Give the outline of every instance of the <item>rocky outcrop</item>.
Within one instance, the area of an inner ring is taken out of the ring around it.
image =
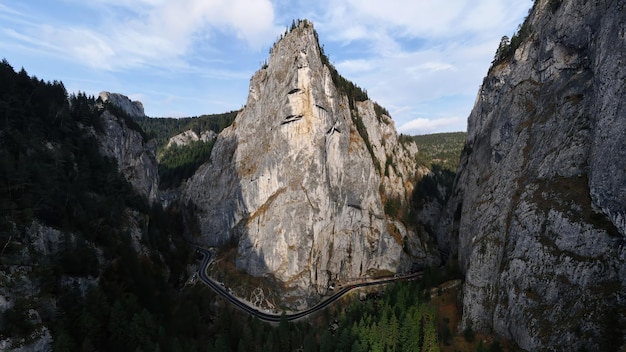
[[[112,93],[104,91],[99,93],[99,98],[105,103],[110,103],[118,107],[127,114],[131,117],[145,117],[144,109],[143,104],[139,101],[131,101],[127,96],[117,93]]]
[[[412,266],[435,260],[414,233],[398,221],[385,215],[385,200],[394,196],[405,202],[412,189],[408,187],[415,173],[415,145],[404,146],[399,143],[392,121],[388,116],[376,112],[372,101],[352,102],[335,86],[329,67],[323,64],[315,32],[310,22],[305,21],[274,45],[268,64],[252,77],[247,103],[232,125],[219,134],[213,149],[210,163],[204,164],[188,182],[183,195],[184,201],[193,208],[201,235],[195,240],[211,246],[237,245],[236,267],[256,276],[273,276],[285,286],[284,296],[296,297],[293,308],[300,308],[312,303],[317,294],[326,294],[330,283],[379,274],[410,270]],[[357,123],[365,126],[367,133],[358,130]]]
[[[156,153],[157,146],[155,140],[145,141],[140,131],[129,128],[125,120],[116,116],[105,110],[101,116],[103,132],[96,135],[101,153],[116,160],[120,171],[133,186],[138,193],[146,197],[151,203],[158,200],[158,184],[159,180]]]
[[[201,132],[199,136],[194,130],[187,130],[170,138],[165,148],[169,148],[173,146],[185,146],[193,142],[201,141],[206,143],[216,138],[217,134],[211,130]]]
[[[38,267],[52,267],[52,260],[50,259],[58,256],[64,234],[60,231],[41,224],[35,221],[23,230],[14,227],[7,231],[9,235],[8,240],[3,246],[0,256],[2,263],[2,270],[0,270],[0,298],[0,316],[6,316],[8,310],[15,312],[27,312],[29,324],[33,326],[29,336],[19,338],[15,336],[0,336],[0,350],[13,352],[52,351],[52,338],[49,327],[43,323],[40,316],[41,308],[35,309],[24,307],[24,302],[31,301],[38,301],[40,306],[51,305],[47,300],[41,298],[41,284],[34,273]],[[8,247],[10,254],[4,253]]]
[[[526,37],[511,55],[493,66],[484,81],[469,119],[467,143],[461,159],[454,199],[447,209],[450,219],[443,231],[458,236],[458,256],[466,278],[463,305],[463,324],[479,330],[495,332],[529,350],[616,350],[623,344],[626,310],[626,136],[626,69],[626,5],[626,1],[537,0],[520,33]]]

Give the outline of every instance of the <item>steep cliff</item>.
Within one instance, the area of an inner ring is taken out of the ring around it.
[[[626,111],[626,96],[626,1],[537,0],[517,36],[503,46],[481,88],[468,122],[468,137],[459,168],[454,198],[448,210],[451,220],[443,230],[458,236],[458,256],[466,278],[463,303],[464,325],[493,332],[516,341],[522,348],[532,350],[559,350],[566,349],[616,350],[623,344],[626,310]]]
[[[119,170],[133,186],[138,193],[144,196],[152,203],[158,200],[158,189],[159,177],[156,156],[157,145],[155,140],[146,141],[142,130],[131,120],[116,115],[105,109],[101,116],[102,131],[94,134],[98,141],[100,151],[105,155],[116,160]],[[104,92],[100,96],[115,97],[110,102],[125,112],[125,105],[116,105],[120,102],[131,101],[123,95]]]
[[[236,267],[256,276],[272,276],[285,286],[284,296],[295,297],[294,307],[303,307],[315,300],[316,294],[325,294],[331,282],[342,281],[373,275],[410,270],[412,266],[436,260],[416,235],[399,221],[385,215],[385,203],[394,200],[405,205],[415,174],[415,145],[400,145],[391,119],[370,101],[356,101],[339,90],[333,80],[333,67],[326,66],[311,22],[304,21],[273,46],[269,62],[251,78],[248,101],[233,123],[219,135],[212,152],[210,163],[204,164],[188,182],[182,198],[193,207],[200,233],[196,241],[213,246],[237,245]]]

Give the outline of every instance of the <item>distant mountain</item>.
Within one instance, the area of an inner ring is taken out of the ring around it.
[[[408,136],[402,135],[401,138],[406,138],[415,142],[419,149],[417,157],[420,164],[430,168],[434,165],[437,165],[443,169],[456,172],[461,153],[465,144],[467,132],[453,132],[451,133],[441,133],[413,136]]]
[[[218,134],[225,128],[231,125],[239,111],[231,111],[221,114],[202,115],[196,117],[174,118],[162,118],[140,117],[135,117],[136,122],[140,125],[147,135],[156,140],[159,152],[163,150],[168,144],[170,138],[174,136],[190,130],[199,135],[211,131]]]
[[[118,93],[102,92],[99,95],[99,99],[104,103],[108,103],[116,106],[119,108],[127,115],[134,118],[140,118],[145,117],[144,109],[143,104],[139,101],[131,101],[128,97]]]
[[[197,117],[177,118],[163,118],[135,117],[134,121],[143,129],[148,137],[155,139],[157,148],[157,156],[159,163],[160,188],[164,190],[177,188],[186,180],[195,173],[198,167],[209,160],[215,138],[223,129],[231,125],[237,115],[238,111],[232,111],[223,114],[203,115]]]

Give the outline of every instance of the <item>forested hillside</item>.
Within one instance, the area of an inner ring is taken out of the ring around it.
[[[415,141],[419,149],[418,158],[418,162],[425,166],[430,167],[434,164],[438,165],[443,169],[455,172],[457,167],[462,150],[465,143],[467,132],[454,132],[450,133],[440,133],[424,135],[410,136],[402,137],[408,139]]]
[[[231,111],[226,113],[220,114],[203,115],[196,117],[174,118],[155,118],[145,117],[141,118],[137,117],[134,118],[137,122],[150,138],[156,139],[159,152],[165,147],[170,137],[191,129],[198,134],[204,131],[213,131],[218,134],[232,123],[237,115],[238,111]]]
[[[16,73],[7,61],[0,63],[0,212],[0,295],[4,302],[0,311],[0,340],[4,349],[41,342],[35,350],[52,348],[56,351],[96,350],[153,351],[158,347],[162,351],[197,350],[202,344],[196,333],[210,317],[208,303],[201,307],[206,291],[180,291],[181,279],[185,279],[185,267],[192,253],[182,239],[180,218],[173,212],[166,213],[157,205],[149,207],[147,200],[137,195],[132,187],[117,170],[115,161],[104,157],[99,152],[95,135],[102,130],[100,116],[106,107],[84,94],[69,96],[61,82],[45,82],[28,75],[24,69]],[[191,327],[185,323],[188,309],[203,312],[203,317]],[[129,234],[138,232],[143,249],[138,253]]]
[[[206,131],[212,131],[218,134],[232,123],[239,111],[232,111],[223,114],[203,115],[198,117],[176,118],[153,118],[145,117],[141,118],[135,117],[134,119],[150,138],[156,139],[158,152],[160,184],[161,189],[176,188],[196,171],[200,165],[209,161],[214,141],[196,141],[184,146],[174,146],[166,148],[169,139],[176,135],[189,130],[193,131],[198,135]]]

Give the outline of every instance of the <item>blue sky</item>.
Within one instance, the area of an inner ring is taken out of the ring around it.
[[[503,35],[512,36],[532,5],[533,0],[384,0],[176,0],[0,0],[0,57],[6,58],[16,70],[23,67],[31,74],[45,80],[62,80],[69,92],[82,91],[95,96],[101,91],[118,92],[143,102],[147,115],[155,117],[179,117],[224,112],[241,108],[246,100],[250,78],[268,57],[269,49],[295,17],[313,21],[325,51],[340,73],[368,91],[369,96],[389,110],[400,133],[416,134],[464,130],[479,87]]]

